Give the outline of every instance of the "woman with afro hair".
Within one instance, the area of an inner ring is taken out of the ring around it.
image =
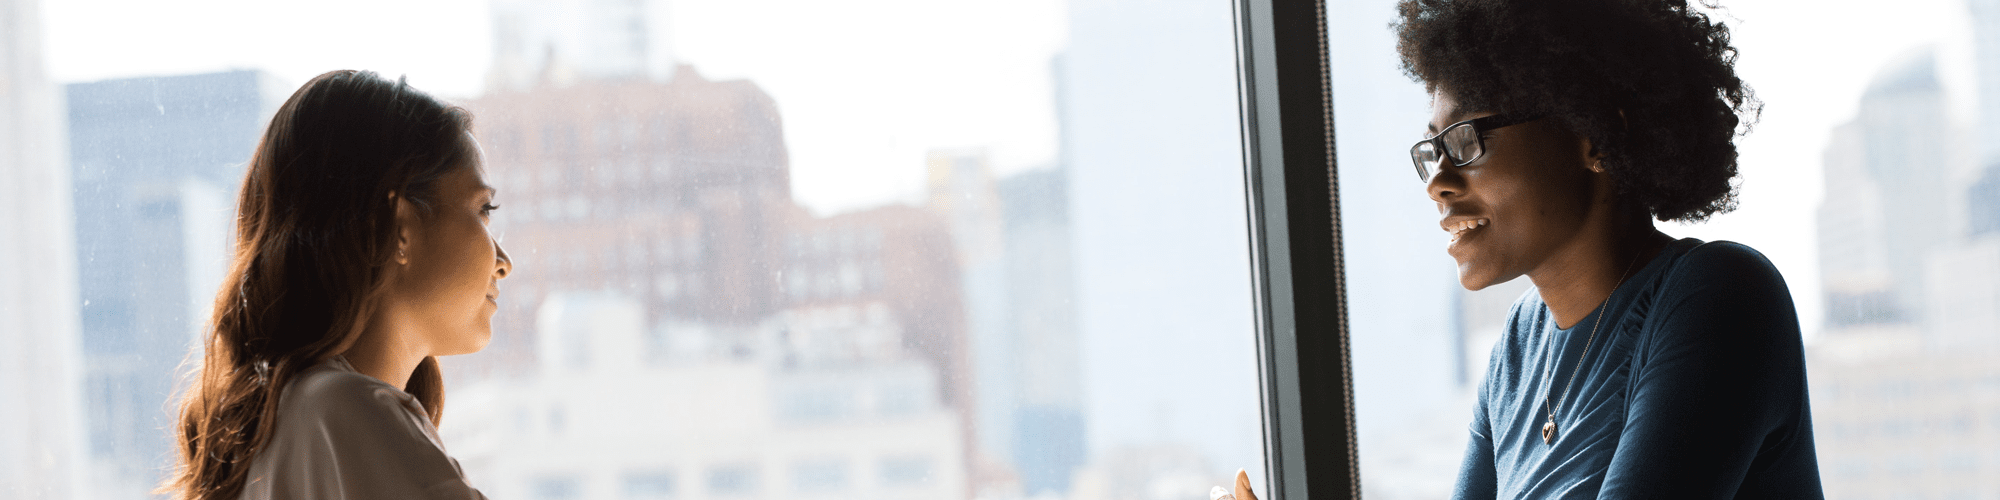
[[[1462,286],[1474,290],[1526,276],[1535,286],[1514,304],[1483,381],[1456,490],[1456,498],[1821,498],[1798,319],[1784,280],[1766,257],[1743,244],[1669,237],[1653,221],[1701,221],[1734,208],[1737,155],[1732,140],[1761,106],[1734,71],[1728,28],[1682,0],[1402,0],[1395,26],[1404,72],[1425,84],[1434,104],[1427,137],[1410,149],[1417,174],[1439,209]]]

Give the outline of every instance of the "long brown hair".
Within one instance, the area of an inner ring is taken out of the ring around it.
[[[216,300],[201,360],[183,397],[179,422],[177,468],[161,490],[187,500],[235,499],[245,486],[250,460],[268,440],[284,387],[299,373],[344,351],[359,337],[378,302],[397,243],[396,198],[401,197],[428,213],[439,179],[466,164],[472,156],[463,138],[470,128],[470,114],[399,82],[390,82],[371,72],[346,70],[324,73],[303,85],[277,111],[250,161],[238,203],[236,245],[232,265]],[[423,359],[405,389],[420,401],[435,425],[442,416],[442,377],[435,357]]]

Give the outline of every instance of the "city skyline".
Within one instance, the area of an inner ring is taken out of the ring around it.
[[[1065,0],[1037,0],[1001,9],[955,4],[935,10],[915,5],[916,0],[872,0],[851,10],[886,15],[909,12],[962,20],[946,38],[959,48],[973,38],[988,40],[944,70],[921,71],[878,62],[866,68],[841,68],[841,53],[903,54],[903,60],[931,60],[935,57],[882,49],[892,38],[842,36],[840,27],[808,21],[837,14],[788,0],[674,0],[668,8],[674,58],[703,68],[714,79],[754,78],[787,105],[787,126],[800,141],[793,145],[799,201],[820,216],[854,210],[891,200],[914,202],[923,196],[922,157],[931,148],[978,146],[977,130],[939,130],[913,108],[960,109],[937,105],[944,96],[930,93],[900,104],[879,88],[855,92],[865,82],[828,81],[822,76],[853,71],[902,76],[925,89],[957,89],[992,100],[992,107],[966,111],[1007,118],[978,125],[1012,139],[993,149],[996,172],[1006,174],[1052,163],[1054,139],[1017,139],[1052,135],[1054,117],[1028,118],[1023,111],[1051,96],[1046,62],[1068,41]],[[412,83],[447,97],[469,97],[481,91],[492,58],[491,9],[484,0],[442,0],[393,7],[409,15],[374,19],[355,15],[367,8],[327,11],[308,4],[265,5],[247,12],[231,0],[171,5],[125,0],[72,0],[48,5],[52,79],[62,83],[134,76],[196,73],[260,66],[292,84],[329,69],[347,67],[410,75]],[[1670,226],[1669,233],[1713,239],[1735,239],[1763,250],[1801,288],[1818,288],[1811,230],[1796,223],[1811,218],[1821,179],[1809,160],[1827,141],[1826,128],[1852,114],[1872,69],[1920,43],[1957,47],[1946,58],[1966,58],[1972,42],[1963,0],[1911,0],[1888,8],[1854,0],[1822,2],[1824,8],[1795,13],[1783,0],[1734,0],[1722,12],[1743,55],[1737,67],[1769,106],[1755,130],[1741,139],[1746,193],[1758,194],[1739,211],[1698,226]],[[1335,12],[1350,12],[1330,34],[1336,42],[1359,50],[1335,50],[1336,58],[1368,56],[1366,71],[1335,74],[1352,88],[1389,96],[1418,86],[1396,72],[1391,45],[1365,40],[1387,38],[1393,1],[1355,0],[1330,3]],[[333,26],[371,26],[381,32],[415,34],[434,50],[410,51],[394,45],[407,37],[348,41],[334,31],[303,37],[296,27],[282,29],[222,14],[235,13],[320,18]],[[1393,124],[1427,117],[1419,107],[1369,122],[1390,137],[1410,137]],[[1808,337],[1815,335],[1824,312],[1817,296],[1798,300]],[[774,33],[794,33],[824,42],[792,51],[770,45]],[[795,131],[841,129],[842,116],[881,120],[828,135],[807,138]],[[729,27],[773,10],[800,14],[747,29]],[[140,47],[103,43],[123,32],[155,41]],[[1840,36],[1839,26],[1871,25],[1870,37]],[[1945,74],[1948,85],[1970,91],[1970,73]],[[278,44],[239,44],[231,36],[286,41]],[[93,14],[106,10],[131,13],[109,23]],[[861,103],[886,103],[899,111],[860,108]],[[436,17],[459,20],[443,24],[422,22]],[[865,130],[897,130],[890,134],[860,134]],[[924,29],[945,29],[946,24],[924,23]],[[1344,126],[1342,134],[1368,133]],[[975,74],[1000,78],[955,78]]]
[[[1882,66],[1872,78],[1853,119],[1834,128],[1823,158],[1826,192],[1817,221],[1827,318],[1822,341],[1808,348],[1817,442],[1829,498],[1861,498],[1910,493],[1942,497],[1984,497],[2000,494],[1989,479],[2000,469],[1993,429],[2000,429],[2000,408],[1989,395],[2000,389],[2000,372],[1991,361],[2000,350],[2000,315],[2000,237],[1981,230],[1977,214],[2000,213],[1996,200],[1982,198],[1976,175],[1994,162],[1998,136],[1979,131],[1948,110],[1992,105],[2000,96],[2000,49],[1990,42],[2000,35],[2000,14],[1974,2],[1974,57],[1969,61],[1942,58],[1938,47],[1919,47]],[[1953,95],[1942,76],[1955,70],[1976,75],[1974,92]]]

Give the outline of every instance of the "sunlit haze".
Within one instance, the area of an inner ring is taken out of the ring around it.
[[[711,79],[751,79],[775,98],[785,123],[797,198],[816,213],[842,212],[894,201],[915,201],[922,189],[924,151],[940,148],[987,148],[999,175],[1052,164],[1055,152],[1051,59],[1064,44],[1063,2],[1056,0],[990,2],[739,0],[682,0],[671,2],[668,24],[676,57]],[[482,92],[492,50],[490,7],[485,0],[394,1],[373,0],[327,3],[202,0],[169,3],[128,0],[57,0],[45,6],[52,77],[64,83],[126,77],[175,75],[230,69],[261,69],[294,86],[323,71],[346,68],[374,70],[389,76],[407,75],[412,85],[447,98],[473,98]],[[859,14],[877,14],[886,21],[863,26],[825,22]],[[272,22],[305,17],[315,23]]]

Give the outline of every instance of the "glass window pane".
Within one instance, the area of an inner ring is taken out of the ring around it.
[[[78,422],[67,456],[76,498],[143,498],[168,464],[173,396],[230,260],[234,202],[251,152],[276,108],[308,77],[336,68],[372,69],[470,109],[499,208],[491,224],[516,267],[501,287],[492,343],[481,353],[443,359],[449,404],[439,432],[473,484],[494,498],[1198,498],[1242,468],[1264,477],[1232,8],[1229,0],[1035,0],[1020,2],[646,0],[612,1],[445,0],[399,4],[396,17],[368,7],[177,2],[0,0],[0,7],[40,8],[30,30],[7,29],[0,55],[46,65],[46,73],[4,78],[46,84],[13,119],[33,126],[0,129],[0,145],[33,144],[9,171],[64,174],[14,210],[37,227],[0,225],[0,240],[59,238],[63,267],[3,284],[6,310],[46,309],[52,325],[0,323],[0,347],[30,346],[35,330],[76,346],[33,367],[74,377],[73,404],[40,413]],[[47,290],[70,310],[23,298]]]

